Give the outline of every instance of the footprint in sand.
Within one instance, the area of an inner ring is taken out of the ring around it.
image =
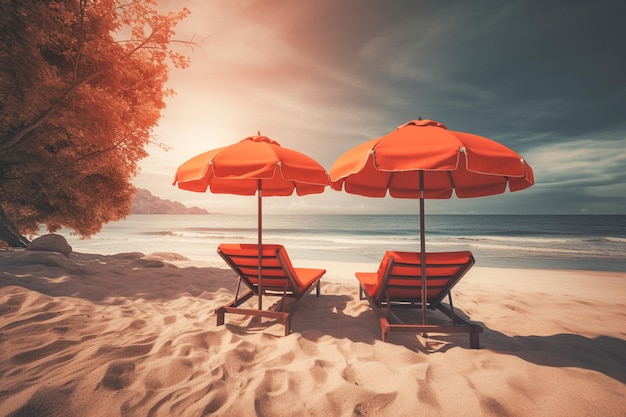
[[[105,374],[100,382],[100,386],[109,389],[118,391],[130,385],[133,381],[135,377],[134,370],[135,370],[135,366],[134,362],[128,361],[116,361],[109,364],[109,365]]]
[[[426,380],[418,380],[418,398],[420,403],[426,404],[438,409],[441,409],[441,405],[438,400],[436,391],[435,391],[430,383]]]
[[[289,372],[282,369],[271,369],[266,371],[261,381],[255,391],[255,396],[254,405],[257,416],[262,416],[277,415],[282,411],[278,408],[283,403],[282,398],[291,399],[298,390],[296,381]]]
[[[314,363],[310,370],[310,373],[313,379],[316,383],[321,384],[325,382],[328,378],[328,369],[332,368],[333,364],[330,362],[318,359]]]

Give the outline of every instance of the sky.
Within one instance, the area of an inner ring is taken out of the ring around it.
[[[185,5],[192,13],[175,28],[177,40],[193,40],[196,46],[174,45],[192,59],[189,69],[171,69],[168,86],[176,91],[154,131],[155,139],[171,148],[168,152],[150,144],[149,157],[141,161],[141,173],[133,183],[160,197],[222,213],[256,213],[255,198],[182,191],[171,185],[177,167],[199,153],[230,144],[260,132],[287,147],[311,156],[328,170],[340,155],[360,143],[386,134],[405,122],[421,117],[442,122],[451,130],[469,132],[497,140],[522,155],[535,171],[535,186],[525,190],[491,197],[425,201],[428,214],[626,214],[626,52],[626,3],[621,0],[486,1],[358,0],[157,0],[160,11],[178,11]],[[264,213],[324,213],[387,214],[419,212],[417,200],[354,196],[328,188],[322,195],[264,198]]]

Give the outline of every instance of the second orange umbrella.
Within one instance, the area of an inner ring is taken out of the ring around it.
[[[524,190],[534,184],[533,171],[520,155],[507,147],[493,140],[469,133],[448,130],[446,126],[436,120],[412,120],[383,136],[358,145],[345,153],[336,160],[330,169],[331,185],[334,190],[371,197],[383,197],[387,195],[397,198],[420,198],[420,241],[421,259],[425,259],[425,240],[424,199],[449,199],[454,192],[458,198],[480,197],[504,193],[508,187],[510,191]],[[422,262],[422,299],[426,300],[426,287],[425,264]],[[424,324],[426,319],[426,303],[422,302]]]

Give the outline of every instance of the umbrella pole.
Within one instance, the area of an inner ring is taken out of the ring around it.
[[[427,292],[426,269],[426,260],[425,237],[425,216],[424,211],[425,207],[424,198],[424,171],[419,170],[420,204],[420,237],[421,259],[421,269],[422,291],[422,308],[423,324],[427,325]]]
[[[258,223],[257,227],[258,239],[258,279],[259,285],[258,308],[260,310],[262,310],[262,298],[263,294],[262,279],[262,180],[258,179],[258,188],[257,192],[258,208]]]

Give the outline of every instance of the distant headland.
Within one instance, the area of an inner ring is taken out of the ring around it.
[[[131,209],[131,214],[210,214],[207,210],[197,207],[193,207],[189,208],[179,202],[160,198],[152,194],[149,190],[138,188]]]

